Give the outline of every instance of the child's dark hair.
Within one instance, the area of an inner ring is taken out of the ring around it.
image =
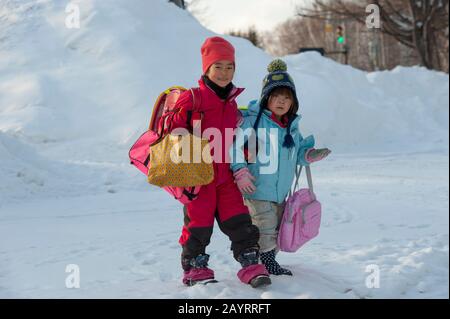
[[[264,108],[268,109],[268,103],[271,97],[275,95],[285,95],[289,96],[290,100],[291,100],[292,104],[289,110],[286,115],[289,120],[293,119],[293,118],[297,113],[299,107],[296,100],[295,101],[294,95],[291,89],[287,87],[278,87],[273,89],[270,93],[267,101],[264,106]]]

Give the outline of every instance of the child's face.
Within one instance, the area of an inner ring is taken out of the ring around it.
[[[234,75],[235,70],[233,62],[226,60],[221,60],[211,65],[206,74],[210,80],[221,87],[225,87],[232,82]]]
[[[274,90],[270,95],[268,102],[268,109],[278,117],[282,117],[283,115],[287,114],[291,107],[293,102],[292,97],[286,90]]]

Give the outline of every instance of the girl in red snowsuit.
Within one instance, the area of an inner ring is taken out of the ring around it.
[[[237,126],[239,112],[235,99],[244,89],[237,88],[232,84],[235,68],[234,48],[228,41],[219,37],[207,38],[201,49],[203,69],[203,75],[199,81],[199,90],[201,98],[201,103],[197,110],[193,113],[193,98],[190,90],[183,93],[178,100],[175,107],[178,110],[172,121],[172,129],[179,128],[192,129],[193,122],[201,116],[201,132],[213,127],[221,132],[221,149],[212,149],[214,171],[215,175],[213,182],[202,187],[196,199],[184,207],[184,224],[179,242],[182,246],[182,267],[184,271],[183,283],[189,285],[214,279],[214,272],[208,266],[209,255],[205,254],[205,248],[209,244],[213,229],[214,219],[216,219],[220,228],[231,240],[231,247],[235,259],[241,263],[242,269],[238,272],[238,276],[241,281],[254,287],[270,284],[270,278],[264,266],[258,262],[259,254],[259,229],[252,223],[248,208],[244,205],[242,196],[234,181],[228,158],[228,151],[233,141],[225,138],[225,130],[234,130]]]

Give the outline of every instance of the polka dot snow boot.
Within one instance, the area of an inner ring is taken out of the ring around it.
[[[269,274],[276,275],[286,275],[291,276],[293,275],[291,271],[287,269],[281,267],[275,259],[275,249],[272,250],[268,252],[260,253],[260,259],[263,264],[264,264]]]

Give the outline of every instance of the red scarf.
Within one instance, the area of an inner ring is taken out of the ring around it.
[[[288,120],[287,116],[283,116],[281,120],[282,121],[278,120],[278,119],[274,114],[273,112],[271,115],[271,119],[276,123],[283,128],[286,128],[288,124]]]

